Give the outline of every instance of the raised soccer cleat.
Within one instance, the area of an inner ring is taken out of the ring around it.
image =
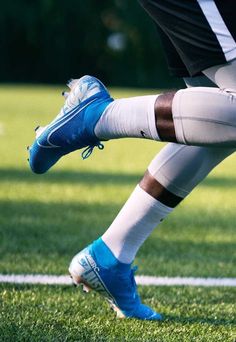
[[[117,260],[101,238],[100,238],[79,253],[73,258],[69,267],[69,272],[75,285],[79,285],[82,284],[84,291],[95,290],[106,299],[119,318],[135,318],[143,320],[161,320],[162,316],[150,308],[142,303],[138,294],[134,276],[135,268],[131,269],[130,265],[121,263]]]
[[[97,79],[91,76],[83,76],[83,78],[72,80],[68,83],[68,87],[72,90],[69,92],[63,92],[63,95],[66,99],[65,103],[60,112],[51,123],[44,127],[36,126],[36,139],[33,144],[29,149],[29,161],[32,171],[36,173],[44,173],[54,165],[62,156],[79,149],[87,147],[82,154],[83,159],[87,158],[92,152],[94,147],[101,149],[104,147],[94,133],[94,129],[97,122],[107,106],[113,101],[105,86]]]

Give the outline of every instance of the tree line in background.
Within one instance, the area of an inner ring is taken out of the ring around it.
[[[1,35],[0,42],[1,49],[0,60],[0,82],[36,82],[61,83],[71,77],[78,77],[84,74],[91,74],[100,78],[108,85],[146,87],[167,87],[179,85],[178,81],[169,77],[155,27],[152,21],[137,2],[132,0],[105,0],[101,1],[91,0],[84,1],[80,0],[15,0],[1,3],[0,22]]]

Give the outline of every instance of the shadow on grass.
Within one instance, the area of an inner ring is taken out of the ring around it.
[[[7,251],[26,252],[55,253],[53,252],[62,253],[80,247],[84,247],[84,244],[89,242],[100,235],[111,222],[115,212],[119,210],[118,205],[106,204],[107,205],[96,203],[92,204],[71,202],[67,203],[40,203],[32,201],[25,201],[23,202],[12,201],[0,201],[0,253],[4,249]]]
[[[163,323],[169,323],[171,322],[185,324],[197,324],[195,323],[206,324],[215,326],[219,326],[224,325],[222,326],[235,325],[236,323],[236,319],[228,319],[230,318],[224,319],[209,318],[197,317],[181,317],[173,315],[166,315],[165,314]]]
[[[50,172],[43,175],[37,175],[33,174],[30,170],[18,169],[0,169],[0,182],[7,181],[19,182],[38,183],[50,183],[52,184],[57,183],[80,184],[78,183],[99,184],[106,184],[110,183],[115,184],[122,184],[120,185],[136,183],[141,179],[142,175],[141,173],[111,173],[107,172],[85,171],[63,171],[59,170]],[[206,178],[207,179],[198,186],[230,188],[236,187],[236,178],[220,177],[215,176]]]
[[[0,182],[3,181],[26,182],[31,183],[50,183],[52,184],[57,183],[80,184],[78,183],[99,184],[107,183],[118,184],[124,184],[137,183],[140,179],[142,175],[137,173],[134,174],[130,173],[113,173],[89,171],[82,171],[78,170],[78,172],[74,171],[55,171],[42,175],[37,175],[33,174],[30,170],[18,169],[0,169]]]
[[[30,257],[41,256],[46,258],[50,256],[56,260],[57,256],[70,256],[73,251],[78,251],[92,241],[100,236],[110,224],[120,208],[118,204],[107,203],[103,204],[99,203],[88,204],[84,203],[45,203],[26,201],[22,203],[15,201],[0,201],[1,214],[0,217],[0,258],[5,259],[7,254],[12,257],[15,255],[27,255]],[[163,266],[165,269],[167,263],[174,262],[185,265],[190,265],[192,269],[201,268],[207,272],[212,268],[214,273],[217,265],[222,263],[231,265],[235,259],[235,243],[216,240],[214,243],[202,240],[194,241],[194,239],[174,239],[162,238],[162,232],[157,236],[152,236],[145,244],[140,251],[138,257],[143,264],[149,262],[155,272],[162,271]],[[194,221],[194,231],[197,231],[204,236],[204,232],[202,229],[204,218],[199,217],[199,212],[192,210],[185,216],[180,216],[173,228],[169,233],[171,238],[173,233],[180,231],[182,226],[187,226],[190,219]],[[214,229],[214,223],[224,222],[224,213],[214,212],[212,216],[213,221],[212,225],[209,229]],[[228,215],[227,220],[233,222],[234,217],[233,213]],[[222,229],[227,233],[227,226]],[[169,223],[172,224],[171,217]]]

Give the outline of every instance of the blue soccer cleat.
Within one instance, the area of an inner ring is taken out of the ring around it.
[[[113,310],[117,313],[117,317],[122,318],[135,318],[143,320],[161,320],[162,316],[154,311],[149,307],[141,303],[140,297],[137,292],[134,276],[135,269],[131,269],[130,265],[121,263],[117,260],[101,238],[100,238],[79,253],[73,258],[69,267],[70,274],[75,285],[82,284],[85,292],[88,292],[91,288],[103,296],[109,303]]]
[[[91,76],[84,76],[82,78],[70,81],[68,85],[71,89],[70,93],[62,93],[66,98],[65,104],[56,118],[49,124],[45,127],[36,127],[36,139],[32,146],[28,148],[29,152],[29,161],[32,171],[39,174],[44,173],[49,169],[64,155],[81,148],[87,147],[82,154],[83,159],[87,158],[92,152],[95,146],[102,150],[103,146],[94,133],[94,129],[97,122],[107,106],[113,101],[104,85],[97,79]]]

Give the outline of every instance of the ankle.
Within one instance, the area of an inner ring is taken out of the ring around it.
[[[101,237],[93,242],[94,249],[93,249],[96,259],[99,259],[99,263],[102,267],[107,268],[114,268],[118,270],[124,271],[130,269],[130,264],[126,264],[119,261],[114,255],[110,249],[106,244]]]

